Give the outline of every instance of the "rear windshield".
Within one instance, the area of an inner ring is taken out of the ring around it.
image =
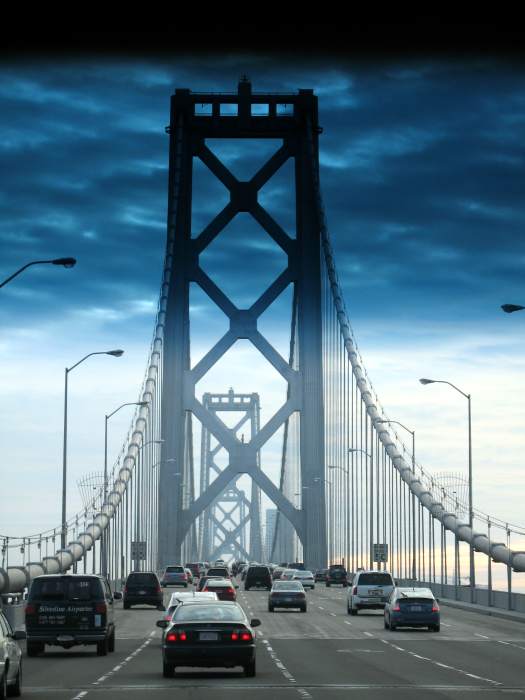
[[[226,568],[222,567],[213,567],[208,570],[207,574],[211,576],[214,575],[224,575],[228,576],[228,571]]]
[[[227,607],[223,606],[203,604],[204,603],[195,604],[180,605],[176,610],[173,616],[173,622],[190,621],[205,621],[210,620],[214,621],[237,622],[245,622],[245,616],[241,609],[236,606]]]
[[[283,582],[278,581],[274,583],[272,590],[285,591],[303,591],[303,586],[299,581],[295,581]]]
[[[358,581],[358,585],[388,585],[392,586],[393,582],[391,577],[389,574],[379,573],[367,573],[360,575]]]
[[[184,573],[184,568],[181,566],[170,566],[166,567],[166,573]]]
[[[261,576],[268,575],[270,570],[266,567],[250,567],[249,571],[248,573],[252,576]]]
[[[329,570],[331,571],[329,572],[341,572],[346,573],[346,569],[343,566],[339,565],[332,565]]]
[[[432,604],[434,599],[422,597],[418,598],[414,597],[399,597],[397,600],[401,606],[406,605],[415,605]]]
[[[131,583],[135,585],[157,585],[157,578],[155,574],[149,573],[133,573],[128,576],[127,583]]]
[[[67,600],[71,601],[78,600],[90,600],[94,598],[98,599],[104,597],[100,580],[93,578],[57,578],[55,579],[35,579],[32,583],[29,596],[31,599],[48,600]]]

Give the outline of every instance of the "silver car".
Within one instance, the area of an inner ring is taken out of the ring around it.
[[[384,609],[387,602],[394,588],[395,584],[392,576],[389,572],[369,570],[370,571],[361,570],[356,573],[353,580],[352,585],[348,587],[347,606],[348,614],[357,615],[359,610],[364,609]]]
[[[315,589],[315,582],[313,573],[310,571],[297,570],[294,575],[292,580],[296,580],[301,582],[304,588],[308,588]]]
[[[23,631],[14,631],[3,612],[0,610],[0,698],[4,698],[9,695],[17,697],[21,695],[22,679],[22,653],[18,644],[17,640],[25,639],[27,634]]]

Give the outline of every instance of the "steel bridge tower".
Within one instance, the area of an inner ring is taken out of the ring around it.
[[[252,479],[251,500],[247,499],[245,493],[233,484],[208,506],[200,520],[198,559],[212,561],[222,552],[229,551],[238,559],[262,561],[262,544],[260,506],[260,490],[256,481]],[[242,413],[241,417],[231,431],[236,437],[246,423],[249,423],[249,435],[251,440],[260,429],[260,403],[258,394],[236,394],[231,388],[227,394],[204,394],[202,403],[205,409],[216,414],[223,412]],[[221,443],[211,446],[212,433],[204,427],[201,434],[201,455],[200,488],[201,493],[205,493],[212,482],[221,472],[214,458],[224,447]],[[250,537],[248,550],[246,546],[246,533],[248,522],[250,526]],[[257,453],[257,463],[260,470],[260,453]],[[244,432],[240,441],[244,444]]]
[[[168,270],[164,285],[167,292],[162,359],[162,451],[159,480],[159,566],[180,561],[196,549],[188,543],[196,519],[241,474],[248,474],[293,526],[303,546],[305,563],[310,567],[325,567],[327,559],[325,503],[322,487],[325,465],[322,353],[322,325],[320,224],[315,185],[318,167],[318,122],[317,99],[312,90],[300,90],[295,94],[253,94],[250,81],[242,79],[235,94],[205,94],[177,88],[171,100],[169,182],[168,186],[167,249]],[[289,384],[285,403],[249,442],[241,442],[214,413],[209,411],[196,397],[195,385],[238,339],[248,339]],[[287,266],[250,308],[238,308],[202,269],[198,257],[238,213],[248,212],[287,255]],[[266,442],[295,413],[299,415],[301,484],[304,492],[301,508],[296,508],[264,472],[264,464],[259,468],[257,455]],[[208,138],[279,139],[283,144],[249,181],[239,181],[205,144]],[[195,282],[229,319],[229,330],[195,366],[191,367],[189,289]],[[192,415],[225,447],[230,463],[193,502],[186,491],[193,477]],[[297,347],[293,367],[258,330],[258,319],[290,284],[294,287]],[[230,201],[201,232],[191,232],[192,192],[192,164],[198,157],[229,191]],[[258,200],[258,192],[289,158],[294,163],[294,191],[289,192],[295,206],[296,230],[292,235],[282,229]],[[175,459],[176,470],[167,461]]]

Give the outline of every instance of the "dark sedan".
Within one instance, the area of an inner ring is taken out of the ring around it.
[[[273,613],[275,608],[298,608],[303,612],[307,612],[307,604],[305,591],[301,581],[275,581],[270,592],[268,600],[268,611]]]
[[[430,589],[412,587],[410,588],[395,588],[390,597],[384,609],[384,627],[393,631],[398,627],[428,627],[430,631],[440,632],[440,609],[438,603]]]
[[[170,624],[160,620],[156,625],[166,628],[162,644],[163,672],[164,677],[173,677],[176,667],[228,667],[242,666],[247,677],[256,676],[256,635],[253,628],[261,624],[259,619],[248,620],[242,608],[235,602],[218,601],[207,604],[184,602],[176,609]]]

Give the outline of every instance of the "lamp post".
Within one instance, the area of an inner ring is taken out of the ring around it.
[[[23,266],[19,269],[13,274],[0,283],[0,287],[3,287],[5,285],[27,268],[33,265],[44,264],[50,264],[62,266],[66,268],[72,268],[76,263],[76,259],[71,257],[61,258],[49,260],[45,260],[33,261]]]
[[[433,383],[446,383],[467,399],[468,405],[468,467],[469,489],[469,525],[472,536],[473,528],[473,489],[472,466],[472,440],[471,417],[471,395],[466,393],[450,382],[443,380],[435,380],[423,378],[419,380],[421,384],[425,385]],[[471,538],[470,547],[470,593],[471,603],[475,603],[475,579],[474,548],[473,541]]]
[[[416,581],[416,527],[415,504],[415,494],[411,491],[412,521],[412,579]],[[411,430],[399,421],[391,420],[381,419],[376,421],[376,423],[391,424],[397,424],[411,434],[412,438],[412,470],[415,477],[415,431]]]
[[[108,444],[108,420],[123,407],[132,405],[141,406],[147,406],[149,402],[128,402],[121,405],[109,414],[105,414],[105,426],[104,449],[104,459],[103,504],[106,504],[107,494],[107,478]],[[107,576],[107,555],[106,532],[105,530],[101,538],[102,551],[102,572],[103,576]]]
[[[93,352],[88,354],[69,368],[65,367],[64,412],[63,447],[63,463],[62,486],[62,499],[61,542],[61,548],[64,549],[66,542],[66,498],[67,476],[67,422],[68,400],[68,376],[71,371],[91,356],[104,354],[116,357],[120,357],[125,351],[118,349],[116,350]]]
[[[373,569],[373,549],[374,529],[373,525],[374,515],[373,490],[373,473],[372,454],[361,448],[349,448],[348,453],[361,452],[370,458],[370,492],[369,507],[370,511],[369,524],[369,557],[370,569]]]

